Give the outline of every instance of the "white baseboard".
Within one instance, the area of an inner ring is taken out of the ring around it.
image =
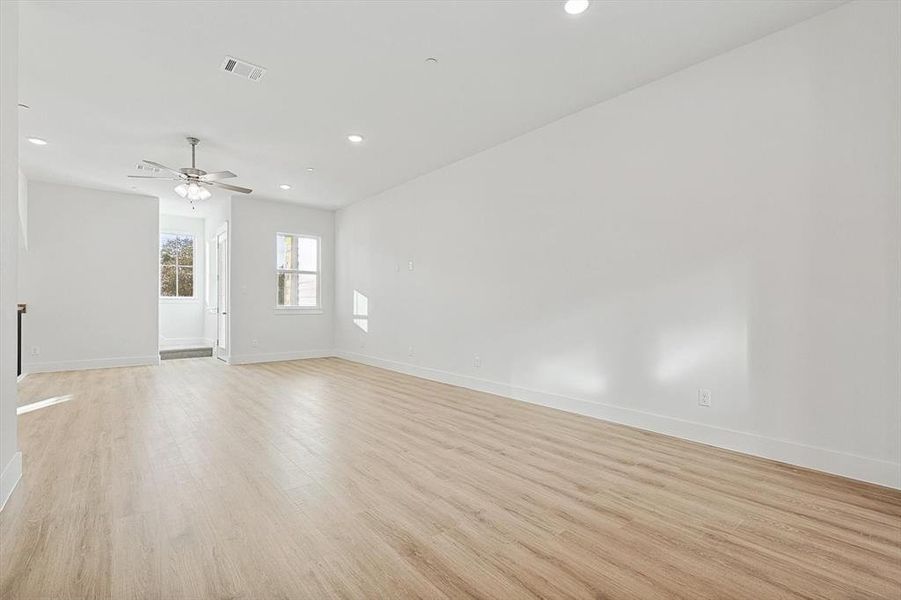
[[[723,428],[614,405],[589,401],[543,392],[426,367],[344,351],[335,351],[333,355],[352,361],[419,377],[592,417],[786,463],[894,488],[901,489],[901,464],[768,437],[752,433]]]
[[[229,364],[234,365],[285,361],[314,358],[322,358],[336,356],[332,350],[311,350],[307,351],[299,351],[272,353],[268,353],[237,355],[230,355],[228,360]]]
[[[2,510],[21,478],[22,474],[22,456],[21,452],[16,452],[5,467],[0,475],[0,512]]]
[[[76,360],[49,362],[34,362],[23,365],[23,371],[30,373],[36,373],[66,371],[119,367],[159,365],[159,354],[149,355],[150,356],[122,357]]]
[[[187,348],[196,348],[200,347],[205,348],[214,346],[213,341],[203,337],[193,338],[166,338],[160,337],[159,342],[159,346],[160,350],[173,350]]]

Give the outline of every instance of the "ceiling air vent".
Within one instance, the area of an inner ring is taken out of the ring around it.
[[[256,81],[262,78],[266,71],[266,69],[262,67],[248,63],[232,57],[226,56],[220,68],[227,72],[232,73],[241,77],[252,81]]]

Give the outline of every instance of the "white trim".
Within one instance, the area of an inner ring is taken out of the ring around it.
[[[28,374],[28,373],[23,372],[17,376],[17,383],[21,382]]]
[[[216,347],[214,341],[203,337],[189,338],[166,338],[160,335],[159,346],[159,350],[175,350],[189,348],[207,347],[212,348]]]
[[[276,306],[273,310],[275,315],[320,315],[325,313],[321,308],[308,308],[286,307],[280,307]]]
[[[201,304],[201,300],[197,297],[178,297],[172,296],[168,297],[164,296],[160,296],[159,299],[160,304]]]
[[[41,362],[24,364],[22,368],[30,374],[34,373],[67,371],[121,367],[159,365],[159,354],[149,356],[121,357],[92,359],[51,362]]]
[[[323,358],[336,356],[331,350],[310,350],[308,351],[300,351],[254,354],[250,354],[234,356],[230,357],[229,364],[233,365],[287,361],[314,358]]]
[[[216,306],[214,311],[216,327],[213,356],[218,359],[230,364],[230,349],[232,344],[231,331],[231,298],[230,294],[232,269],[230,231],[229,221],[225,220],[216,230],[215,236],[216,258]],[[225,251],[224,255],[225,265],[225,286],[222,285],[220,269],[223,259],[220,255],[220,238],[224,239]],[[225,323],[225,346],[219,345],[224,336],[220,326],[223,319]],[[221,312],[224,303],[224,316]]]
[[[335,351],[335,356],[352,361],[448,384],[507,397],[522,401],[588,416],[739,452],[889,487],[901,489],[901,463],[866,457],[730,429],[675,418],[624,407],[573,398],[411,364],[343,351]]]
[[[4,468],[0,477],[0,511],[2,511],[22,477],[22,453],[19,451],[14,454],[8,463]]]

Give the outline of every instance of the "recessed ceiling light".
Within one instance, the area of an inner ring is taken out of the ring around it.
[[[362,135],[356,134],[351,134],[347,136],[348,140],[353,143],[361,143],[364,139]]]
[[[430,64],[436,64],[438,63],[438,59],[433,57],[429,57],[425,59],[425,63]]]
[[[589,6],[589,0],[567,0],[564,5],[564,9],[568,14],[573,15],[578,15],[584,12]]]
[[[291,186],[287,184],[280,184],[279,187],[280,189],[285,190],[290,190],[292,186]]]
[[[313,172],[314,170],[314,168],[312,167],[308,167],[306,170],[309,172]]]
[[[32,144],[42,146],[47,145],[47,141],[41,138],[35,137],[30,137],[26,139]]]
[[[17,106],[20,108],[26,109],[30,109],[30,106],[26,104],[22,103],[18,103]]]

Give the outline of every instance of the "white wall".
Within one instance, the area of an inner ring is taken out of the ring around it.
[[[34,181],[29,181],[29,248],[20,255],[20,301],[28,303],[27,326],[23,327],[23,370],[27,372],[51,371],[158,363],[158,267],[159,227],[158,200],[152,197],[110,192]],[[39,348],[39,354],[31,355],[32,347]]]
[[[888,485],[901,486],[901,385],[899,381],[899,73],[899,3],[853,3],[586,110],[340,211],[337,217],[336,345],[341,356]],[[370,332],[363,332],[350,321],[354,289],[369,296]],[[698,388],[712,389],[712,407],[698,406]]]
[[[333,347],[334,265],[334,213],[285,203],[241,197],[232,197],[230,230],[231,276],[231,363],[257,362],[330,355]],[[323,309],[320,314],[287,314],[276,311],[276,235],[280,232],[321,236],[321,302]]]
[[[160,214],[159,221],[160,233],[183,233],[192,235],[194,239],[194,298],[159,298],[159,348],[164,349],[207,346],[213,343],[206,338],[204,330],[205,321],[206,247],[204,219],[174,215]]]
[[[17,344],[16,327],[17,282],[18,210],[18,117],[17,113],[18,65],[18,2],[0,2],[0,509],[4,504],[19,480],[22,470],[21,455],[18,451],[16,420],[17,395],[16,386],[16,360]]]

